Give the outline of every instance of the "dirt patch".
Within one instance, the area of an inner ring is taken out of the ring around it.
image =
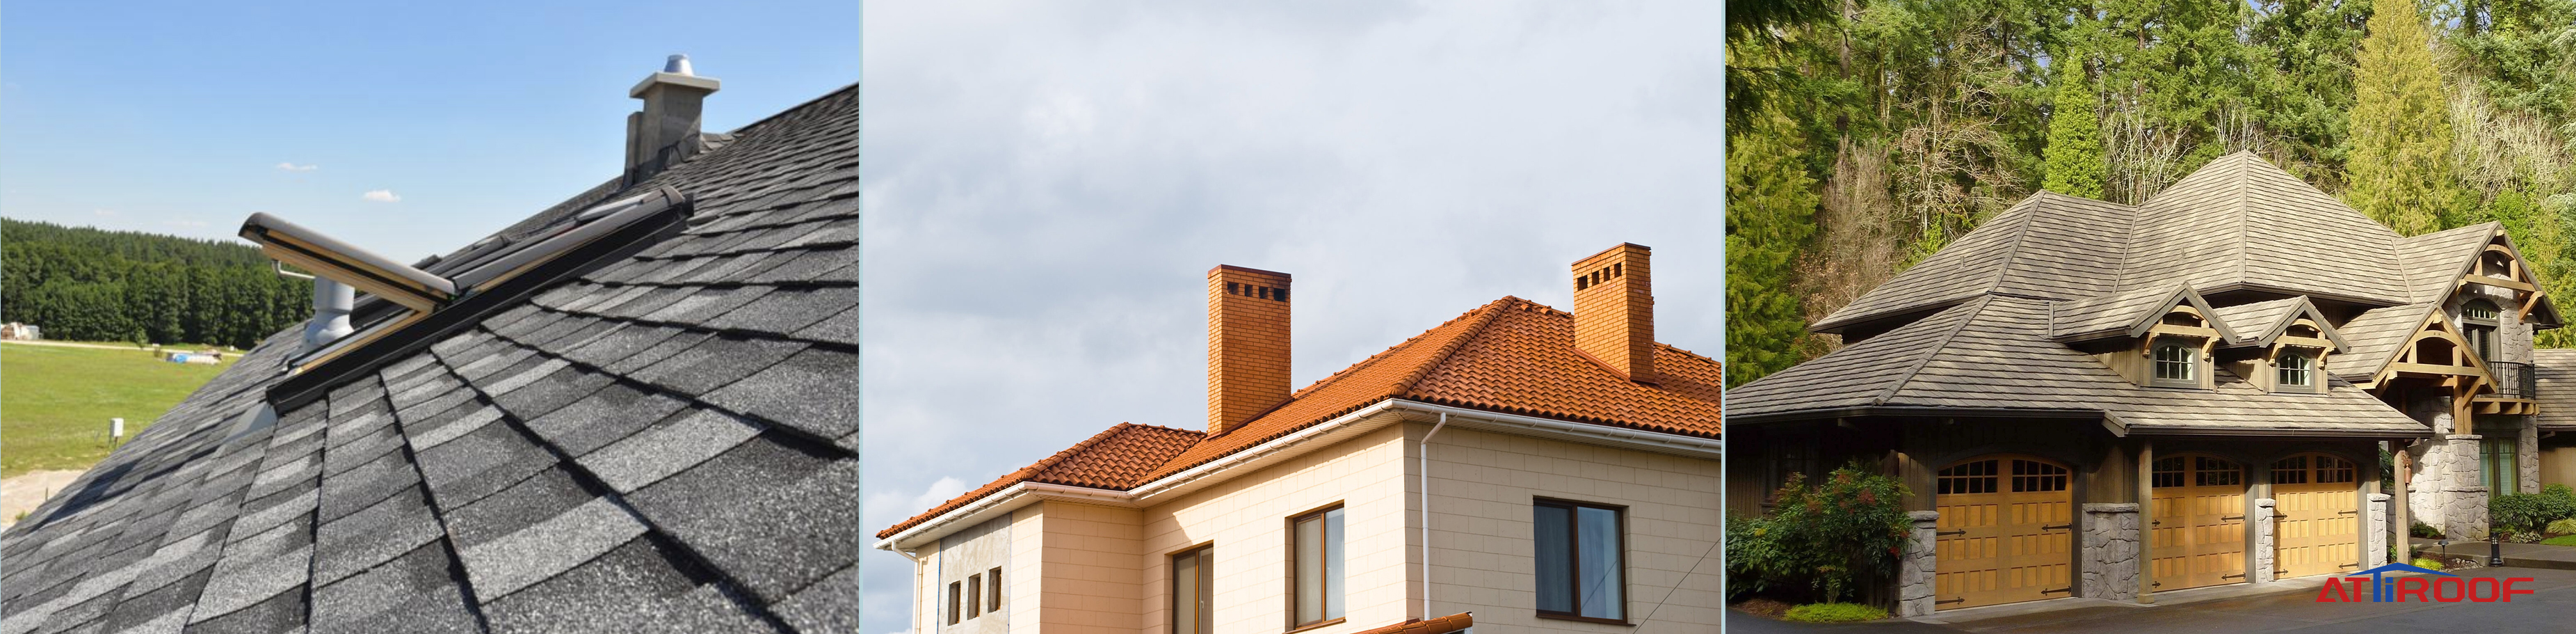
[[[1733,604],[1733,609],[1750,614],[1779,620],[1793,605],[1787,603],[1767,598],[1755,598]]]
[[[47,500],[50,495],[59,493],[69,486],[84,472],[75,470],[42,470],[0,480],[0,527],[11,526],[18,522],[22,514],[31,512]]]

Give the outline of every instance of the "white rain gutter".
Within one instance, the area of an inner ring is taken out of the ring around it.
[[[1437,405],[1390,398],[1242,451],[1154,481],[1129,491],[1027,482],[1015,484],[975,502],[881,540],[876,547],[887,551],[946,526],[995,512],[1017,508],[1027,496],[1038,495],[1132,508],[1150,505],[1165,495],[1188,493],[1199,488],[1203,479],[1244,465],[1285,459],[1288,451],[1311,440],[1331,436],[1355,436],[1397,421],[1389,420],[1365,426],[1354,425],[1392,411],[1406,411],[1431,416],[1452,416],[1462,419],[1462,426],[1529,432],[1602,444],[1636,446],[1659,452],[1713,460],[1722,456],[1722,440]]]

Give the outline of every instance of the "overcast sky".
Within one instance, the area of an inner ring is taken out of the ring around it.
[[[1506,294],[1570,309],[1570,262],[1624,241],[1654,247],[1658,339],[1712,357],[1722,356],[1721,8],[1709,2],[1030,2],[869,2],[864,67],[866,514],[873,532],[1123,421],[1188,428],[1204,427],[1205,272],[1222,263],[1294,274],[1294,384],[1301,386]],[[871,634],[908,630],[909,562],[892,553],[870,552],[865,613]]]

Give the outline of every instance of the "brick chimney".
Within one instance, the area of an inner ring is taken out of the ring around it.
[[[1221,435],[1286,401],[1290,394],[1290,274],[1231,266],[1218,266],[1208,272],[1208,433]]]
[[[719,90],[720,81],[695,75],[686,55],[671,55],[664,69],[649,76],[630,89],[630,96],[643,101],[642,110],[629,115],[626,155],[626,183],[630,185],[643,181],[663,169],[689,158],[703,149],[700,126],[702,105],[706,96]]]
[[[1650,282],[1649,247],[1625,243],[1573,263],[1575,339],[1577,349],[1635,381],[1654,382],[1653,349],[1653,302]]]

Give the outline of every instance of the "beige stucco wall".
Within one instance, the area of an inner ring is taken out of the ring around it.
[[[1012,519],[1004,516],[951,534],[941,539],[931,568],[934,578],[931,584],[936,597],[931,612],[937,618],[930,631],[945,634],[1001,634],[1009,631],[1007,616],[1016,605],[1006,597],[1000,612],[987,613],[977,609],[972,619],[960,614],[957,625],[948,625],[948,584],[974,581],[983,587],[972,595],[980,599],[982,591],[990,588],[985,576],[994,568],[1005,568],[1005,585],[1011,582],[1008,568],[1012,551]]]
[[[1722,562],[1714,549],[1721,533],[1720,464],[1715,461],[1449,427],[1430,442],[1433,583],[1429,608],[1435,615],[1474,611],[1479,629],[1518,632],[1633,632],[1644,634],[1716,631],[1722,611]],[[1642,623],[1651,612],[1653,622],[1637,627],[1538,618],[1535,611],[1535,548],[1531,538],[1534,497],[1627,506],[1627,610],[1630,623]],[[1409,424],[1408,435],[1418,438],[1429,426]]]

